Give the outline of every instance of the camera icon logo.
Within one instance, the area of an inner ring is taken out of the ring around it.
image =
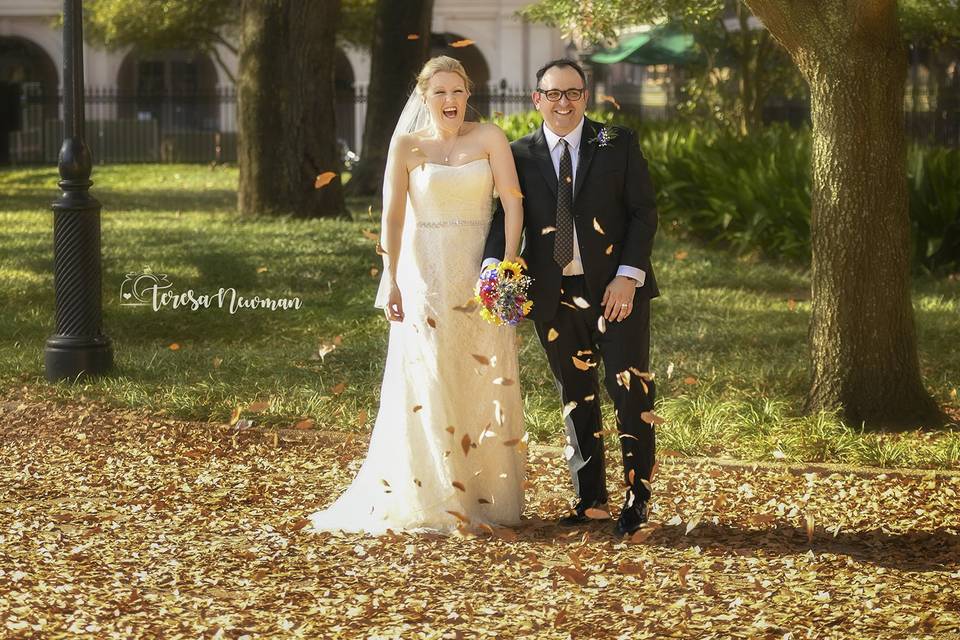
[[[126,274],[125,278],[121,285],[120,292],[120,305],[125,306],[142,306],[151,305],[154,297],[154,292],[172,287],[166,274],[154,274],[149,268],[139,272],[133,272]]]

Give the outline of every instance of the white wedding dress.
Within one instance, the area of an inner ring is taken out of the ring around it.
[[[372,433],[368,454],[351,485],[330,507],[309,516],[314,530],[364,531],[375,534],[405,530],[453,531],[519,523],[524,504],[525,445],[522,404],[519,387],[515,328],[494,326],[480,318],[476,305],[469,304],[479,273],[486,236],[492,217],[493,178],[489,161],[483,159],[457,166],[426,163],[411,171],[397,274],[405,320],[391,323],[379,412]],[[383,282],[376,306],[385,305],[387,292]]]

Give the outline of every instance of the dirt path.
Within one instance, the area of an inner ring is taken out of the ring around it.
[[[58,406],[48,402],[0,401],[0,637],[249,637],[558,638],[948,638],[960,635],[960,477],[954,474],[803,473],[774,465],[758,467],[663,459],[656,485],[655,525],[636,543],[613,538],[608,521],[574,533],[551,524],[567,507],[568,483],[562,457],[549,448],[531,447],[528,523],[492,537],[391,536],[380,539],[308,533],[303,516],[329,502],[352,477],[366,448],[363,439],[209,428],[128,411]]]

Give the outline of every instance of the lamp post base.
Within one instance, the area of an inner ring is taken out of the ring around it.
[[[46,379],[52,382],[68,379],[72,380],[82,376],[99,376],[111,370],[113,366],[113,350],[111,341],[107,336],[87,337],[75,337],[59,335],[53,335],[47,339],[44,353]]]

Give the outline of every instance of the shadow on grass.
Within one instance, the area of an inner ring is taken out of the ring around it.
[[[94,186],[90,193],[100,202],[103,215],[111,215],[119,211],[145,213],[167,213],[175,211],[233,212],[236,205],[236,191],[225,189],[185,190],[146,188],[133,191],[118,191],[107,188],[99,189]],[[49,189],[26,190],[0,198],[0,209],[25,211],[50,210],[53,203],[59,196],[59,191],[55,184]]]

